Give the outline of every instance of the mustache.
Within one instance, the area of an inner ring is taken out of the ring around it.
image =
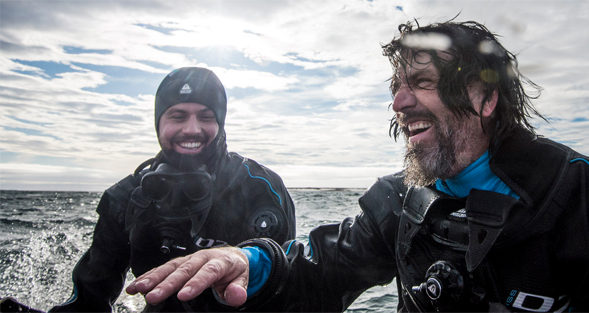
[[[431,120],[435,123],[437,123],[438,119],[431,111],[427,110],[413,110],[409,111],[396,113],[395,119],[398,125],[403,128],[407,127],[408,121],[420,119],[427,119]]]
[[[173,137],[171,141],[173,142],[192,141],[197,141],[208,142],[209,138],[210,137],[205,134],[193,135],[177,134],[177,135]]]

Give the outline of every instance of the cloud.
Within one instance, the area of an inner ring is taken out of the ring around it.
[[[228,70],[221,68],[213,68],[210,69],[217,74],[227,89],[238,88],[253,88],[265,91],[274,91],[285,90],[299,81],[296,77],[292,76],[287,77],[279,76],[266,72],[247,70]]]

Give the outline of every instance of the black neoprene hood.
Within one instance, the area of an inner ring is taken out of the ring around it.
[[[159,133],[159,121],[164,112],[172,106],[181,103],[198,103],[209,107],[215,114],[216,119],[220,129],[224,129],[224,124],[227,108],[227,101],[224,87],[218,77],[211,71],[205,68],[193,67],[183,67],[175,70],[168,74],[161,83],[156,93],[155,102],[155,122],[156,132]]]

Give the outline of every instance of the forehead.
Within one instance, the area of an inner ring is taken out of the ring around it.
[[[451,57],[448,51],[435,51],[414,50],[408,49],[401,52],[401,57],[396,69],[397,73],[401,76],[407,76],[419,73],[420,74],[427,74],[436,75],[440,72],[431,54],[435,54],[436,61],[449,61]]]
[[[411,80],[413,78],[417,75],[436,76],[439,72],[433,64],[431,56],[427,53],[418,53],[406,52],[402,60],[398,65],[396,69],[397,74],[394,80],[403,80],[407,79]]]
[[[208,111],[213,112],[209,107],[199,103],[188,102],[186,103],[179,103],[174,105],[167,109],[165,113],[164,114],[168,113],[179,112],[206,112]]]

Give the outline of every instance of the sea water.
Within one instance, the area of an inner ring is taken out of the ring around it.
[[[69,298],[72,289],[71,272],[76,263],[91,243],[92,235],[98,215],[95,210],[101,196],[100,192],[60,192],[14,191],[0,190],[0,297],[10,296],[31,307],[45,311]],[[359,211],[357,200],[362,194],[364,190],[348,189],[288,189],[296,206],[297,228],[297,239],[306,243],[308,234],[316,226],[328,223],[338,223],[348,216],[355,216]],[[394,311],[398,302],[395,284],[391,283],[387,286],[376,286],[366,291],[349,307],[348,312]],[[141,295],[129,296],[123,290],[114,307],[114,312],[140,312],[145,303]],[[135,279],[129,271],[126,284]]]

